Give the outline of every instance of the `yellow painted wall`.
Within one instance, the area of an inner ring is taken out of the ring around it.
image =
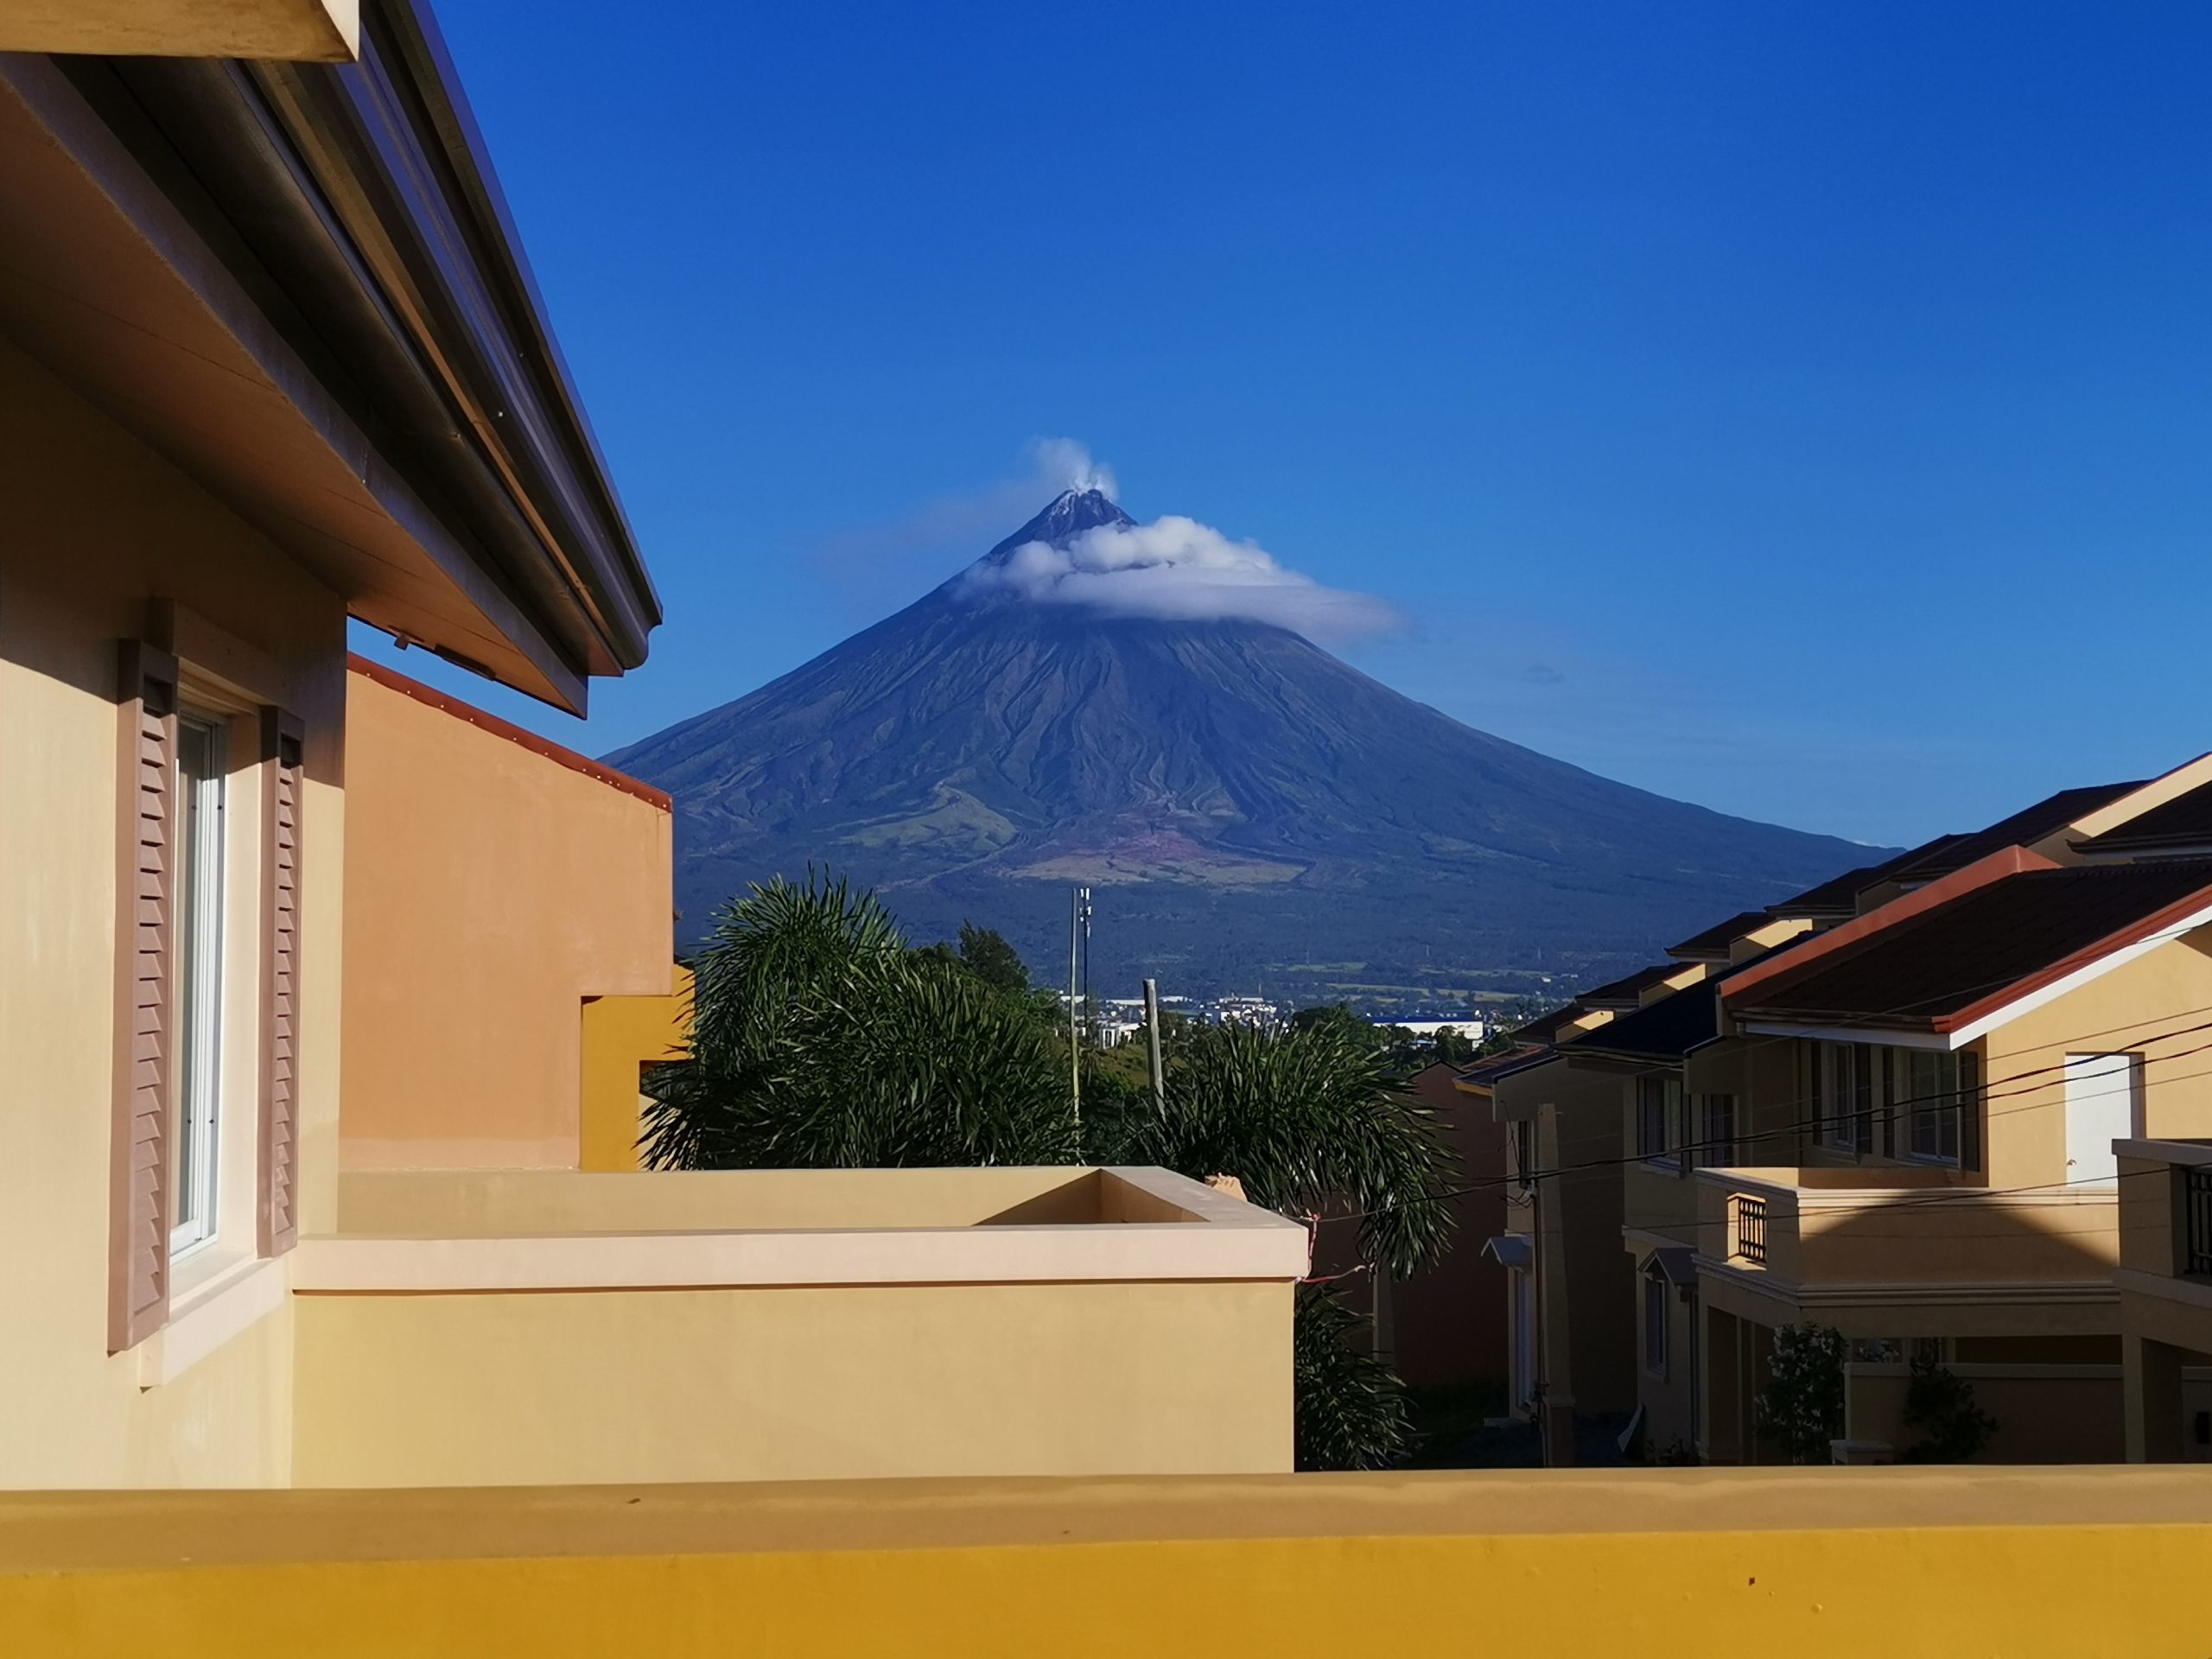
[[[1993,1186],[2047,1183],[2066,1180],[2063,1062],[2068,1052],[2141,1052],[2145,1057],[2145,1133],[2153,1137],[2186,1138],[2212,1135],[2212,1065],[2208,1065],[2202,1028],[2212,1010],[2212,929],[2168,943],[1992,1033],[1985,1040],[1990,1098],[1986,1133]]]
[[[581,1009],[584,997],[669,992],[673,968],[671,827],[665,810],[357,673],[351,677],[347,743],[354,795],[345,870],[349,957],[342,1160],[346,1167],[576,1167],[580,1160]]]
[[[691,970],[680,965],[675,969],[674,988],[669,995],[598,996],[583,1003],[582,1013],[580,1167],[587,1171],[615,1172],[639,1169],[643,1097],[639,1089],[641,1069],[688,1052],[693,985]]]
[[[180,1659],[437,1653],[700,1656],[1204,1656],[1344,1651],[1456,1655],[1504,1647],[1546,1655],[1703,1659],[1730,1642],[1801,1659],[1859,1659],[1872,1638],[1904,1654],[2075,1659],[2083,1655],[2195,1656],[2208,1646],[2201,1566],[2212,1552],[2212,1484],[2183,1470],[1718,1470],[1094,1482],[957,1482],[537,1492],[276,1494],[108,1503],[57,1496],[0,1513],[0,1650],[62,1656],[161,1651]]]
[[[4,342],[0,345],[0,1050],[9,1070],[0,1107],[0,1252],[13,1266],[0,1285],[0,1394],[10,1427],[0,1438],[0,1485],[254,1484],[284,1481],[289,1470],[288,1318],[280,1312],[169,1383],[142,1390],[137,1353],[106,1354],[109,1168],[115,992],[118,638],[148,633],[152,601],[175,600],[223,632],[306,721],[298,1036],[302,1230],[326,1230],[334,1219],[343,809],[344,618],[341,604],[196,486]],[[256,1102],[228,1067],[223,1109],[233,1125],[249,1122]]]
[[[1249,1472],[1291,1467],[1291,1287],[1278,1283],[1102,1283],[753,1288],[506,1294],[304,1295],[297,1298],[296,1474],[305,1486],[835,1478],[902,1474]]]

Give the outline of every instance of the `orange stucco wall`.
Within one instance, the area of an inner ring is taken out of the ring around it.
[[[351,805],[345,868],[347,963],[340,1156],[345,1167],[575,1167],[580,1163],[581,1009],[585,997],[669,993],[673,969],[671,823],[664,806],[505,734],[462,704],[406,690],[397,677],[357,669],[348,675],[346,733]]]

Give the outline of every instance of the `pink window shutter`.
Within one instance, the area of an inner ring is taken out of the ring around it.
[[[298,912],[303,776],[303,725],[297,717],[270,707],[263,710],[263,760],[264,782],[263,1012],[259,1115],[258,1247],[263,1256],[289,1250],[297,1239],[297,1126]]]
[[[177,732],[177,665],[173,657],[137,641],[124,641],[120,652],[117,1013],[111,1155],[109,1350],[118,1352],[136,1344],[166,1322],[169,1299],[170,1167],[175,1050],[174,883],[177,848],[175,788]]]

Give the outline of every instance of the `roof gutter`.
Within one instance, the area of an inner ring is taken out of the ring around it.
[[[614,673],[642,664],[661,607],[564,362],[480,136],[429,11],[408,0],[367,0],[362,9],[360,61],[353,66],[261,63],[245,67],[413,339],[419,358],[463,424],[469,460],[490,470],[537,543],[534,551],[558,579],[553,593],[571,626],[563,630],[587,674]]]

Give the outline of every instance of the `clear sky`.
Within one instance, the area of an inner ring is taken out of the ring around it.
[[[1635,784],[1745,815],[1885,842],[1980,823],[2059,786],[2151,772],[2212,747],[2204,665],[2212,569],[2212,7],[2055,4],[1251,6],[776,5],[677,0],[624,11],[558,0],[447,0],[438,11],[561,340],[669,613],[644,671],[595,688],[586,725],[406,652],[402,666],[595,753],[751,690],[921,593],[1044,504],[1033,441],[1074,439],[1113,468],[1132,513],[1186,513],[1323,582],[1390,601],[1410,626],[1345,652],[1376,677],[1470,723]]]

